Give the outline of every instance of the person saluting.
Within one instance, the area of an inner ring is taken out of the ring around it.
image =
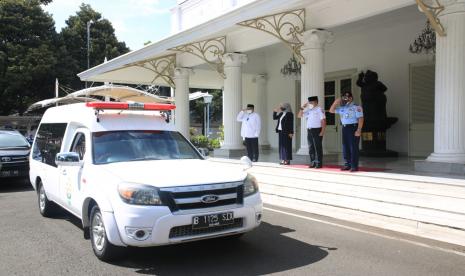
[[[341,98],[336,99],[331,106],[329,112],[339,114],[342,126],[342,135],[343,155],[345,162],[345,166],[340,170],[349,170],[352,172],[358,171],[359,157],[359,143],[364,121],[362,107],[353,103],[353,97],[351,92],[344,92]]]
[[[308,97],[308,101],[301,107],[299,112],[297,116],[300,118],[304,117],[307,121],[306,120],[307,132],[307,138],[309,150],[310,160],[309,168],[323,168],[323,153],[322,144],[323,136],[325,132],[326,124],[326,117],[324,111],[318,104],[318,96],[311,96],[313,97]]]
[[[245,141],[246,144],[247,154],[251,161],[257,162],[259,157],[259,151],[258,138],[260,133],[261,127],[261,121],[260,117],[254,110],[254,104],[248,104],[246,109],[240,111],[237,117],[237,121],[242,123],[241,130],[241,135]]]

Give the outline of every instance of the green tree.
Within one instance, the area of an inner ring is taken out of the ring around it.
[[[60,36],[65,46],[67,52],[74,62],[68,66],[70,70],[64,78],[67,85],[74,89],[82,89],[83,83],[77,78],[76,74],[87,69],[87,22],[93,22],[90,26],[90,67],[96,66],[104,61],[105,57],[111,59],[116,57],[129,51],[124,42],[119,42],[116,37],[114,28],[109,20],[102,18],[101,14],[92,9],[90,5],[82,4],[79,9],[76,15],[70,16],[66,23],[66,27],[62,29]]]
[[[191,88],[188,90],[192,93],[198,91],[207,92],[213,96],[212,102],[210,105],[210,123],[222,123],[222,90],[218,89],[207,89]],[[205,106],[203,98],[201,98],[196,100],[190,101],[189,105],[190,113],[191,123],[202,123],[204,118],[204,108]]]
[[[29,104],[40,99],[53,97],[53,88],[56,71],[57,59],[56,55],[58,39],[54,26],[54,22],[51,16],[42,9],[38,0],[0,0],[0,7],[0,114],[5,115],[18,112],[23,113]]]

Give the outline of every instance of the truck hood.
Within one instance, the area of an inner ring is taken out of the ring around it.
[[[0,156],[25,156],[29,155],[30,151],[30,149],[22,149],[18,148],[10,149],[0,148]]]
[[[139,161],[115,163],[103,165],[99,165],[111,174],[117,176],[123,182],[151,185],[158,187],[169,187],[217,183],[243,181],[246,177],[247,173],[238,166],[229,165],[206,160],[190,160],[167,160]]]

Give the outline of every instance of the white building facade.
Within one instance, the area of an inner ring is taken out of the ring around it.
[[[234,120],[237,112],[248,103],[255,104],[262,118],[263,129],[259,140],[262,145],[277,148],[277,136],[274,132],[275,124],[271,117],[272,111],[280,102],[289,102],[296,112],[308,96],[318,96],[322,107],[328,110],[332,102],[341,92],[350,90],[354,94],[356,102],[360,102],[360,89],[355,85],[359,72],[369,69],[378,73],[379,80],[387,86],[387,115],[399,119],[386,133],[387,148],[406,156],[422,157],[429,164],[465,164],[465,0],[439,0],[442,11],[437,15],[436,1],[420,0],[318,0],[189,0],[179,2],[172,10],[172,36],[78,74],[82,80],[105,81],[120,83],[169,85],[174,87],[177,107],[176,123],[183,134],[188,133],[187,95],[189,87],[198,87],[223,89],[223,118],[225,137],[223,148],[219,153],[225,156],[235,156],[243,150],[240,135],[240,124]],[[443,35],[437,34],[436,54],[411,54],[408,47],[424,28],[429,16],[436,30],[445,30]],[[337,117],[328,118],[328,126],[324,141],[325,153],[341,153],[341,131]],[[305,123],[297,119],[294,147],[298,154],[308,154]],[[280,70],[294,54],[303,64],[300,78],[283,77]]]

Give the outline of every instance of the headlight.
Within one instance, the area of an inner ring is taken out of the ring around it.
[[[255,177],[249,174],[248,174],[245,180],[244,181],[244,197],[249,196],[258,192],[258,183]]]
[[[123,201],[129,204],[140,205],[163,205],[159,196],[158,189],[154,187],[146,185],[132,184],[124,183],[119,185],[118,186],[118,190],[119,194]]]

